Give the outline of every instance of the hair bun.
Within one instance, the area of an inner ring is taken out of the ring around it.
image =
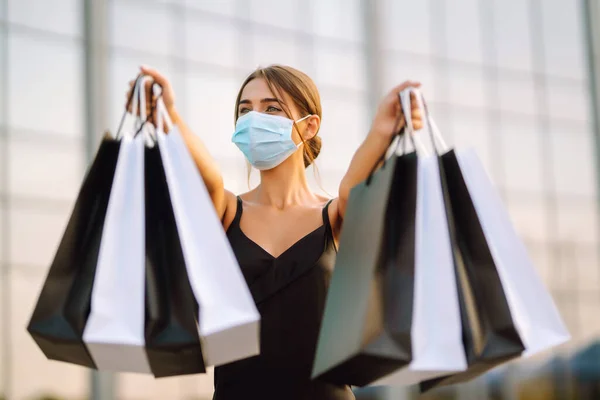
[[[319,135],[315,135],[309,140],[305,142],[304,161],[305,167],[307,167],[313,163],[313,162],[318,156],[321,150],[322,144],[322,140]]]

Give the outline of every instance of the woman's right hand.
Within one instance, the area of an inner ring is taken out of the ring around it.
[[[161,87],[161,96],[167,112],[168,112],[171,119],[174,119],[176,113],[175,104],[175,96],[173,88],[169,80],[163,75],[155,69],[145,66],[140,66],[140,73],[151,78],[145,84],[146,99],[152,99],[152,102],[147,101],[146,108],[146,112],[148,115],[155,105],[158,97],[154,94],[152,88],[154,82]],[[130,87],[126,94],[126,107],[129,112],[132,112],[132,105],[129,101],[131,94],[134,88],[135,80],[133,80],[128,83]],[[157,115],[153,115],[151,120],[153,124]],[[139,116],[139,109],[137,113]]]

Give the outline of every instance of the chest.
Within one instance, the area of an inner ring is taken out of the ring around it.
[[[259,206],[245,207],[238,226],[241,232],[250,242],[259,247],[272,257],[277,258],[291,250],[311,242],[309,239],[317,233],[324,225],[322,209],[301,207],[281,211]]]

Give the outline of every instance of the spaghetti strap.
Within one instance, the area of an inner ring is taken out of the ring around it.
[[[239,227],[240,222],[243,210],[243,204],[242,200],[240,196],[236,196],[237,200],[236,215],[235,213],[234,219],[230,225],[228,230],[235,226]]]
[[[328,210],[330,205],[333,200],[331,198],[323,208],[322,213],[323,223],[325,227],[326,231],[327,239],[330,240],[333,245],[336,252],[337,252],[337,247],[334,240],[333,231],[331,226],[330,221]]]

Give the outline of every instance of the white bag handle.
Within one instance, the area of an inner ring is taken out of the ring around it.
[[[142,75],[138,75],[135,81],[133,89],[129,98],[128,102],[131,106],[131,111],[128,110],[128,104],[126,104],[126,108],[123,114],[116,132],[115,139],[120,139],[123,135],[123,127],[126,119],[128,115],[132,115],[135,119],[134,128],[134,132],[129,132],[129,136],[133,137],[138,130],[141,126],[140,118],[143,116],[138,117],[137,114],[139,106],[140,98],[140,87],[144,77]],[[144,111],[145,114],[145,108]]]
[[[157,105],[156,103],[157,111],[157,116],[156,127],[158,132],[164,132],[164,128],[166,125],[167,131],[171,131],[173,127],[173,123],[167,111],[161,94],[162,90],[157,84],[153,88],[153,92],[157,97]]]
[[[410,93],[414,93],[420,108],[421,109],[431,135],[432,145],[437,152],[440,153],[447,151],[448,147],[441,134],[440,130],[430,114],[423,95],[419,89],[415,88],[408,88],[401,92],[401,99],[404,95],[404,101],[410,105]],[[406,124],[412,129],[409,131],[413,132],[412,125],[412,121],[408,122],[409,118],[408,118]],[[436,145],[436,142],[441,148],[441,152]]]
[[[405,122],[406,135],[411,139],[418,154],[422,156],[428,156],[429,154],[419,137],[415,134],[415,130],[412,121],[412,108],[410,94],[417,89],[407,88],[399,93],[400,102]],[[419,92],[415,92],[415,96],[419,107],[422,111],[425,115],[425,109],[422,97]]]

